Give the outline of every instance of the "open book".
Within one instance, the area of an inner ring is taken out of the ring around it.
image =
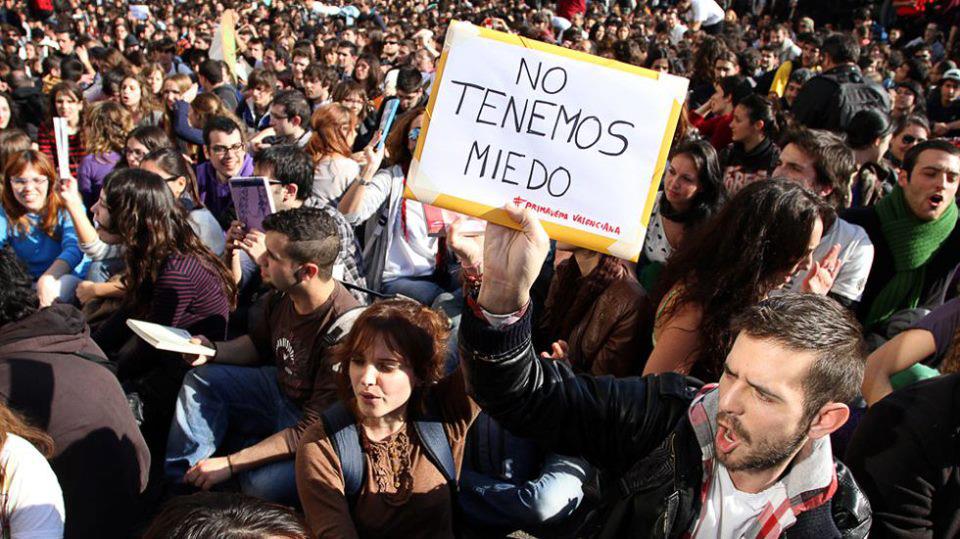
[[[186,354],[210,356],[215,355],[215,350],[208,347],[190,342],[192,336],[185,330],[161,325],[140,320],[128,319],[127,324],[130,329],[149,344],[157,349]]]

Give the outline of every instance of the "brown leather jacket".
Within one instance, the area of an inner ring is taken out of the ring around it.
[[[618,279],[611,283],[586,312],[585,316],[572,330],[566,340],[569,346],[568,359],[576,371],[597,375],[610,374],[618,377],[640,375],[650,350],[650,331],[652,327],[652,307],[647,294],[630,271],[624,269]],[[541,320],[550,320],[558,313],[568,309],[569,305],[555,306],[557,281],[551,283]]]

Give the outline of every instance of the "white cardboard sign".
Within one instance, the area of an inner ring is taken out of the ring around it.
[[[458,22],[450,24],[408,181],[407,197],[509,226],[510,222],[501,208],[510,201],[536,210],[552,238],[636,261],[687,88],[688,80]]]

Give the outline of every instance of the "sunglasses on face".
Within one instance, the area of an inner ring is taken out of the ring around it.
[[[905,144],[909,144],[920,143],[924,142],[928,139],[912,136],[914,135],[905,135],[901,138]]]

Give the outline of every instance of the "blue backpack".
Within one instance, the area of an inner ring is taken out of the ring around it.
[[[340,460],[344,481],[344,491],[352,512],[358,498],[366,471],[356,420],[353,415],[342,402],[338,401],[327,408],[322,415],[324,428]],[[453,498],[452,506],[457,509],[456,498],[457,486],[456,471],[452,451],[441,421],[433,406],[428,406],[426,413],[413,417],[414,429],[422,444],[429,459],[443,475],[451,491]],[[416,392],[410,400],[416,398]]]

